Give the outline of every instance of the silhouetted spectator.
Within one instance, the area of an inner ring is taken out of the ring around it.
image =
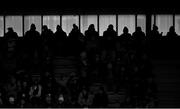
[[[141,27],[136,27],[136,31],[132,34],[133,39],[136,40],[140,41],[145,39],[145,34],[142,30]]]
[[[120,39],[122,40],[126,40],[127,41],[132,39],[131,34],[129,32],[128,28],[125,26],[123,29],[123,34],[120,35]]]
[[[102,44],[103,48],[104,48],[109,51],[110,49],[110,51],[114,48],[115,44],[114,42],[116,37],[117,37],[117,34],[115,30],[114,31],[114,26],[111,24],[110,24],[107,29],[107,30],[103,32],[103,39],[104,39],[102,43],[103,45]]]
[[[107,30],[103,32],[103,37],[107,40],[112,40],[112,39],[116,38],[117,34],[118,33],[114,30],[114,26],[111,24],[110,24],[107,29]]]
[[[79,29],[77,25],[75,24],[73,24],[73,27],[70,33],[69,34],[69,39],[74,40],[78,40],[78,39],[82,34]]]
[[[95,29],[94,24],[90,24],[88,28],[89,29],[85,31],[85,36],[87,39],[88,40],[93,40],[97,39],[99,35],[97,31],[95,31]]]
[[[69,49],[68,47],[69,51],[69,55],[70,54],[74,56],[78,56],[83,48],[83,44],[80,39],[83,37],[84,37],[82,33],[80,31],[77,25],[75,24],[73,24],[73,28],[69,34],[69,38],[68,36],[69,40],[68,39],[69,44],[68,42]]]
[[[10,27],[9,26],[8,31],[9,32],[5,33],[4,37],[8,39],[17,39],[18,37],[17,33],[15,32],[14,31],[12,27]]]
[[[55,39],[64,41],[67,37],[67,34],[65,33],[60,25],[57,25],[55,35],[54,34],[55,38]]]
[[[43,39],[47,40],[47,41],[52,39],[53,38],[53,34],[54,34],[51,29],[48,29],[47,25],[43,25],[42,27],[42,31],[41,36]]]
[[[168,39],[172,39],[176,40],[177,36],[178,36],[176,32],[175,31],[174,25],[173,27],[172,25],[169,29],[169,33],[168,31],[166,36]]]
[[[26,32],[24,37],[28,39],[36,39],[40,38],[40,34],[37,30],[36,32],[36,28],[35,24],[31,24],[30,29],[30,30]]]
[[[36,51],[37,52],[39,49],[40,51],[40,44],[41,46],[40,39],[40,34],[37,30],[36,32],[36,28],[35,24],[31,24],[30,30],[26,32],[24,36],[25,40],[25,45],[27,49],[28,47],[28,51],[26,52],[28,52],[31,57],[32,55],[31,59],[32,58]]]
[[[157,26],[153,24],[153,29],[147,37],[149,38],[147,39],[154,40],[161,39],[162,35],[162,33],[160,34],[158,30],[158,27]]]

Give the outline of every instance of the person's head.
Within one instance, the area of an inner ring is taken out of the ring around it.
[[[15,104],[15,97],[11,95],[12,96],[9,96],[8,100],[10,104]]]
[[[6,28],[8,29],[8,32],[14,32],[13,28],[11,27]]]
[[[154,24],[153,26],[153,30],[156,31],[158,31],[158,27]]]
[[[59,104],[60,104],[64,102],[64,98],[63,94],[59,94],[58,99]]]
[[[57,25],[56,29],[57,31],[62,30],[62,27],[59,25]]]
[[[47,31],[48,29],[47,25],[43,25],[42,27],[42,31]]]
[[[95,31],[95,29],[94,24],[90,24],[88,28],[88,30]]]
[[[129,32],[128,28],[125,26],[123,29],[123,33],[125,33],[125,34]]]
[[[78,30],[78,26],[75,24],[73,24],[73,28],[74,30]]]
[[[46,103],[50,104],[52,100],[52,99],[51,95],[52,96],[49,92],[49,94],[47,94],[45,98],[46,102]]]
[[[142,32],[142,31],[141,27],[137,26],[139,27],[136,27],[136,31],[138,32]]]
[[[114,28],[115,27],[111,24],[109,25],[108,26],[108,30],[113,30]]]
[[[36,29],[36,28],[35,24],[31,24],[30,30],[31,30],[35,31]]]
[[[175,32],[175,30],[174,26],[172,26],[169,28],[169,32]]]

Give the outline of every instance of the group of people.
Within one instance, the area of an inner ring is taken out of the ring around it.
[[[135,32],[131,35],[129,32],[127,27],[124,27],[122,35],[118,36],[116,31],[114,29],[113,25],[110,24],[101,38],[92,23],[83,35],[77,25],[73,24],[73,29],[68,35],[64,32],[60,25],[57,25],[56,31],[54,34],[45,24],[42,28],[42,32],[41,34],[36,30],[36,26],[32,24],[29,31],[27,31],[22,39],[18,39],[17,33],[11,28],[8,28],[8,32],[5,34],[4,39],[0,41],[1,46],[0,61],[1,76],[0,103],[1,107],[56,107],[108,107],[108,91],[118,92],[123,89],[125,90],[125,98],[123,101],[119,101],[121,107],[152,107],[157,106],[157,88],[154,80],[155,76],[152,72],[151,58],[148,50],[147,39],[160,39],[161,35],[158,31],[158,27],[154,25],[150,34],[146,35],[142,32],[141,27],[137,27]],[[54,67],[53,60],[57,57],[67,57],[72,55],[77,61],[76,69],[77,69],[74,75],[70,75],[67,84],[63,85],[59,83],[54,73]],[[176,35],[173,27],[171,27],[168,36],[173,37]],[[97,83],[102,84],[95,89],[91,88]],[[41,75],[36,77],[32,75]]]

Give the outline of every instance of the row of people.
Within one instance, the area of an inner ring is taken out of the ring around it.
[[[4,85],[1,81],[0,98],[0,107],[14,107],[18,108],[37,107],[35,108],[42,107],[64,107],[95,107],[107,107],[108,103],[108,99],[107,95],[103,86],[98,87],[98,89],[94,90],[90,87],[86,86],[80,86],[78,89],[78,85],[81,83],[76,84],[77,79],[79,79],[75,76],[71,76],[71,78],[69,78],[67,86],[64,86],[56,81],[55,77],[54,76],[53,77],[51,72],[45,72],[45,74],[40,76],[41,77],[32,77],[31,75],[27,75],[24,71],[19,71],[19,74],[17,71],[15,75],[9,75],[8,80],[4,82]],[[72,89],[73,87],[77,90]],[[75,92],[72,91],[74,90]]]
[[[87,39],[91,39],[92,37],[97,38],[98,38],[99,34],[95,29],[94,24],[89,25],[88,30],[85,31],[84,35],[81,33],[77,25],[75,24],[73,24],[73,28],[71,32],[67,35],[66,32],[65,33],[60,25],[57,25],[55,34],[53,33],[51,29],[48,29],[47,25],[45,25],[42,27],[42,31],[41,35],[37,30],[36,32],[36,28],[35,24],[32,24],[30,28],[30,30],[25,33],[24,37],[28,38],[33,39],[39,38],[41,36],[45,38],[52,38],[53,36],[58,39],[62,39],[62,40],[68,37],[67,36],[69,36],[69,38],[75,38],[73,39],[84,37],[82,36],[86,36]],[[125,26],[123,30],[123,33],[120,35],[121,39],[128,39],[126,40],[135,39],[159,39],[163,38],[162,35],[162,31],[161,34],[158,30],[158,27],[155,25],[153,25],[153,27],[152,31],[148,34],[147,33],[147,37],[145,37],[145,33],[142,31],[141,27],[136,27],[135,32],[131,35],[129,32],[128,28]],[[107,39],[115,38],[117,37],[117,33],[114,29],[113,25],[111,24],[110,24],[107,29],[107,30],[103,32],[103,37]],[[169,31],[166,36],[168,36],[164,38],[176,38],[178,35],[175,31],[174,25],[169,28]],[[17,38],[18,36],[16,32],[15,33],[12,27],[9,27],[8,30],[8,32],[3,36],[9,38],[7,37]],[[138,34],[138,38],[137,36]],[[78,37],[75,37],[76,36]]]
[[[43,26],[43,31],[42,35],[46,37],[41,40],[33,40],[39,38],[35,37],[41,35],[35,30],[35,25],[31,25],[31,30],[26,33],[24,37],[26,37],[22,45],[17,41],[12,39],[3,45],[5,49],[0,54],[1,63],[0,69],[3,69],[2,72],[7,72],[3,74],[11,72],[10,75],[13,75],[13,72],[19,69],[24,69],[26,73],[31,75],[36,72],[44,74],[45,70],[50,69],[53,73],[54,66],[53,62],[56,58],[54,57],[64,54],[63,56],[72,55],[76,58],[79,64],[76,65],[77,72],[76,72],[79,82],[75,79],[71,81],[67,84],[72,84],[64,87],[63,90],[69,89],[70,93],[69,97],[62,97],[62,95],[58,95],[51,93],[45,93],[48,95],[43,95],[43,93],[48,91],[43,89],[52,89],[47,87],[51,86],[50,84],[46,83],[48,79],[43,79],[41,83],[33,79],[34,83],[28,87],[28,98],[34,107],[38,107],[38,105],[42,103],[38,102],[43,100],[38,97],[42,94],[44,98],[47,96],[47,103],[51,103],[49,100],[51,95],[56,96],[60,96],[59,98],[55,98],[57,102],[60,100],[61,104],[63,99],[64,100],[70,97],[72,98],[71,105],[74,105],[74,107],[79,107],[76,105],[80,105],[83,107],[91,107],[91,105],[97,107],[107,107],[101,104],[107,104],[107,100],[104,92],[102,88],[99,92],[105,96],[100,96],[101,100],[94,100],[101,103],[92,103],[92,99],[87,101],[88,95],[90,99],[94,96],[91,91],[86,92],[88,89],[85,88],[81,90],[77,90],[79,86],[83,86],[90,87],[94,83],[99,82],[105,85],[108,91],[115,91],[117,92],[122,89],[122,88],[126,90],[126,102],[122,103],[125,107],[144,106],[148,103],[153,101],[156,97],[156,86],[153,81],[153,77],[150,59],[147,49],[147,47],[142,40],[145,35],[141,30],[141,28],[137,28],[135,33],[133,34],[135,41],[128,40],[127,36],[132,38],[128,31],[128,28],[124,28],[124,33],[121,40],[114,40],[116,36],[112,25],[109,26],[108,30],[104,32],[104,40],[99,39],[98,34],[95,30],[93,25],[90,25],[89,29],[85,33],[86,37],[85,38],[76,25],[73,25],[74,27],[68,38],[66,34],[59,25],[58,30],[55,34],[46,27],[48,26]],[[56,37],[61,40],[53,40],[53,36],[52,38],[51,35]],[[64,108],[70,106],[66,101]],[[61,92],[61,87],[60,90],[56,90],[52,92]],[[42,93],[38,92],[42,89]],[[11,100],[15,98],[11,96]],[[8,100],[4,100],[9,104]],[[2,76],[3,81],[4,80],[4,76]],[[4,89],[9,90],[8,87]],[[82,91],[83,94],[79,94]],[[15,81],[15,86],[17,85]],[[145,103],[142,101],[147,101]],[[57,83],[53,83],[54,85]],[[10,89],[14,87],[10,87]],[[58,103],[56,104],[56,108]],[[52,105],[49,107],[53,107]],[[39,91],[35,90],[38,89]]]

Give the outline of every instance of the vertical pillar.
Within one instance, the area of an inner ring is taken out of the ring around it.
[[[148,35],[150,33],[151,29],[151,14],[147,13],[149,14],[146,14],[146,34]],[[154,18],[154,20],[155,20],[155,19]]]
[[[116,14],[116,31],[118,37],[118,14]]]
[[[4,14],[3,18],[4,20],[3,24],[4,22],[4,36],[6,32],[6,18]]]
[[[99,15],[97,15],[97,30],[100,36],[99,29]]]

